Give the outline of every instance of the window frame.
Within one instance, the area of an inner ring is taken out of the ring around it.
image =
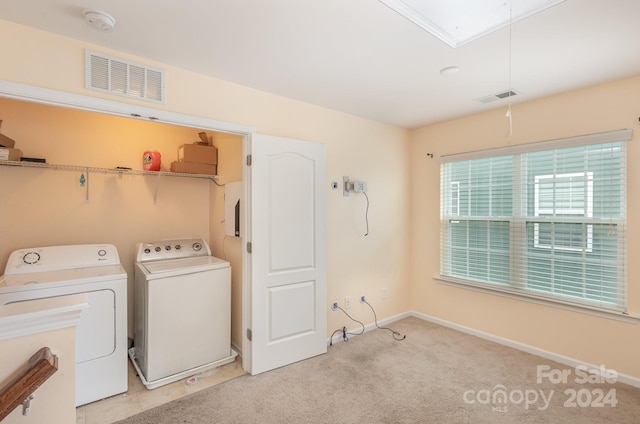
[[[637,322],[640,318],[631,315],[627,312],[626,243],[623,236],[622,274],[617,283],[623,292],[622,302],[615,305],[603,305],[582,300],[576,302],[569,298],[557,297],[522,288],[523,282],[514,283],[504,286],[497,284],[471,280],[447,275],[445,269],[451,259],[442,244],[443,237],[448,239],[450,228],[449,221],[471,218],[444,214],[446,209],[450,213],[452,206],[451,200],[445,187],[452,187],[453,181],[446,181],[441,174],[441,239],[440,274],[435,276],[435,280],[442,283],[537,303],[613,318]],[[620,130],[609,132],[527,144],[444,156],[440,158],[440,164],[483,158],[489,158],[508,155],[519,155],[526,153],[613,142],[628,142],[632,136],[632,130]],[[525,218],[517,209],[521,206],[514,202],[514,211],[508,219],[514,227],[520,226],[522,231],[526,231],[527,222],[531,222],[530,217]],[[587,191],[584,208],[587,220],[593,220],[593,197],[593,185]],[[626,231],[626,192],[622,191],[621,198],[623,219],[619,226],[619,230]],[[566,250],[586,250],[593,249],[593,234],[587,234],[587,245],[580,249],[566,247]],[[593,183],[593,176],[587,173],[586,180],[588,185]],[[516,260],[525,261],[526,257],[515,252]],[[623,166],[626,162],[626,150],[622,159]],[[626,189],[626,170],[622,168],[625,175],[624,183]],[[512,196],[519,197],[519,193],[514,192]],[[592,232],[594,225],[588,224]],[[458,189],[457,200],[461,195]]]

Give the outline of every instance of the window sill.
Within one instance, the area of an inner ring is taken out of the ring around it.
[[[455,287],[476,291],[487,294],[496,295],[508,298],[571,311],[609,319],[616,320],[632,324],[636,324],[640,321],[640,317],[626,313],[571,303],[559,300],[549,299],[510,290],[506,288],[490,287],[469,281],[440,275],[435,275],[434,280],[439,283]]]

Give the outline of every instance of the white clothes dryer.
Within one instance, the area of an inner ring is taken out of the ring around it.
[[[129,355],[145,387],[151,389],[185,378],[234,361],[237,354],[231,347],[231,267],[229,262],[212,256],[209,247],[203,239],[181,239],[138,244],[135,269],[134,304],[134,347],[129,350]]]
[[[83,310],[77,329],[76,340],[76,407],[127,391],[127,275],[119,260],[117,249],[113,245],[103,244],[82,245],[54,246],[22,249],[14,251],[10,256],[5,269],[5,273],[0,279],[0,305],[84,293],[88,294],[89,308]]]

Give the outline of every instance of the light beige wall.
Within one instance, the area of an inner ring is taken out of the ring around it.
[[[367,295],[382,318],[406,311],[408,302],[409,272],[409,208],[408,133],[404,130],[200,75],[74,40],[30,29],[0,20],[0,38],[14,41],[0,45],[0,57],[4,58],[0,71],[0,79],[130,103],[136,103],[127,99],[84,90],[84,49],[88,48],[167,69],[167,105],[153,107],[254,127],[260,133],[325,143],[327,147],[328,180],[342,181],[343,175],[368,181],[371,204],[369,212],[370,235],[363,237],[365,204],[361,195],[342,196],[341,190],[328,190],[328,298],[343,301],[345,296],[356,298],[361,294]],[[331,312],[327,304],[329,329],[354,325],[339,312]],[[370,323],[373,318],[371,313],[357,304],[351,311],[356,318]],[[33,211],[16,220],[17,226],[40,216]],[[83,237],[101,239],[103,235],[90,228]],[[80,209],[79,200],[74,204],[66,197],[62,199],[67,208]],[[383,287],[388,288],[389,298],[383,302],[378,295]],[[190,206],[190,210],[201,220],[200,213],[207,208]],[[67,227],[59,236],[79,233],[76,229]],[[207,197],[193,193],[187,197],[198,202]],[[42,144],[54,143],[58,140],[41,140]],[[38,234],[31,234],[31,240],[40,240]],[[176,194],[182,194],[181,188],[176,187]],[[144,240],[146,233],[135,236]],[[14,177],[12,184],[17,184],[19,177]],[[7,126],[6,135],[13,135]],[[136,219],[143,220],[142,213]],[[175,225],[186,225],[183,221]]]
[[[242,181],[243,159],[243,137],[231,134],[215,133],[213,137],[213,143],[218,149],[218,171],[219,175],[218,184],[211,184],[210,237],[210,247],[214,256],[225,259],[230,262],[232,268],[231,281],[232,296],[231,301],[231,324],[232,343],[241,350],[242,344],[242,250],[243,241],[242,237],[225,236],[225,183]]]
[[[412,274],[411,307],[420,312],[458,324],[592,364],[605,366],[635,377],[640,377],[640,329],[637,325],[480,293],[437,283],[433,278],[439,270],[439,156],[450,154],[627,128],[634,130],[634,136],[628,147],[628,283],[629,311],[640,316],[640,265],[634,261],[640,242],[640,219],[636,211],[640,210],[640,193],[638,189],[640,170],[633,165],[640,156],[640,129],[638,125],[640,110],[640,77],[636,77],[513,106],[513,135],[509,139],[505,108],[425,127],[415,131],[411,134],[412,226]],[[434,153],[434,159],[427,158],[427,153]]]
[[[65,424],[75,422],[76,412],[75,406],[76,354],[76,324],[80,318],[80,314],[87,301],[86,295],[76,295],[16,303],[8,305],[0,305],[0,322],[3,326],[2,330],[7,331],[0,339],[0,387],[4,387],[27,370],[30,358],[43,347],[48,347],[53,355],[57,357],[57,370],[34,391],[29,414],[22,416],[22,406],[19,406],[2,421],[3,424],[38,424],[42,423]],[[19,321],[21,328],[14,328]],[[44,329],[49,324],[49,330]]]
[[[7,372],[24,369],[30,357],[43,347],[49,347],[54,355],[58,355],[58,369],[34,394],[30,412],[26,417],[22,415],[22,406],[18,407],[3,420],[3,424],[37,424],[45,422],[53,424],[66,424],[75,422],[75,327],[70,327],[49,332],[1,341],[0,348],[3,365],[0,381],[5,382],[12,381]]]

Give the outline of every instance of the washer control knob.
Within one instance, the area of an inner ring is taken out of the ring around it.
[[[160,252],[162,250],[160,246],[156,246],[154,250],[157,252]]]
[[[170,251],[171,250],[171,246],[170,245],[166,245],[165,248],[166,251]]]
[[[31,252],[26,253],[23,257],[23,262],[27,264],[33,264],[37,263],[40,259],[40,255],[36,252],[31,251]]]
[[[179,244],[175,245],[175,250],[181,250],[181,246],[182,245]]]
[[[101,257],[107,256],[105,255],[107,254],[106,250],[102,249],[98,251],[98,255]]]
[[[148,248],[145,248],[144,251],[145,254],[148,254],[152,251]]]
[[[202,244],[198,242],[194,243],[193,242],[192,249],[196,251],[200,251],[202,248]]]

